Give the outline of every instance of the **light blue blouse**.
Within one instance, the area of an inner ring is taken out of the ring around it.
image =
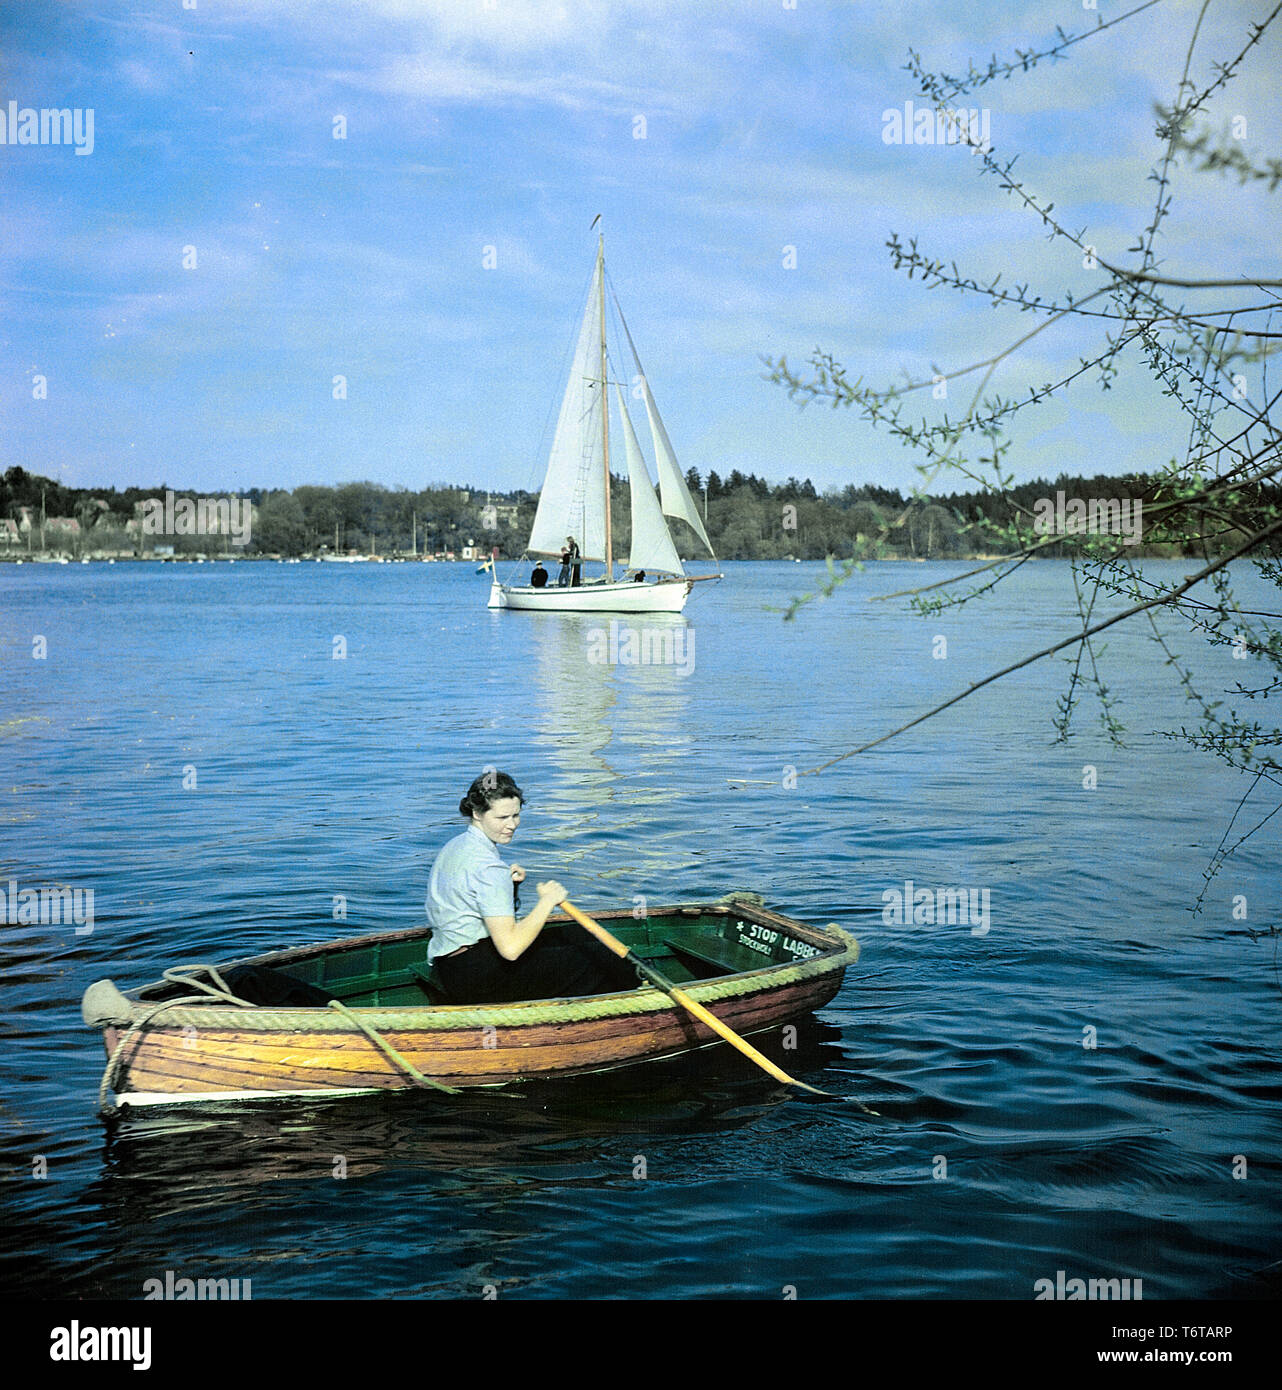
[[[449,841],[438,854],[431,870],[425,903],[427,920],[433,930],[427,954],[428,961],[484,939],[487,935],[483,918],[514,916],[514,888],[509,867],[500,857],[497,846],[475,824],[471,826]]]

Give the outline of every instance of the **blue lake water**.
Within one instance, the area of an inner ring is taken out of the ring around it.
[[[1061,657],[1040,662],[878,748],[810,777],[804,771],[892,728],[1073,626],[1068,567],[1027,564],[981,604],[924,620],[870,596],[954,573],[947,565],[876,564],[787,625],[769,611],[822,576],[818,565],[728,564],[726,583],[698,585],[684,618],[621,622],[681,628],[684,662],[644,666],[596,662],[610,619],[489,612],[473,565],[3,565],[0,570],[0,880],[94,889],[94,930],[2,926],[5,1042],[0,1112],[9,1289],[56,1297],[141,1298],[145,1280],[166,1275],[251,1279],[254,1298],[478,1298],[487,1285],[506,1298],[942,1298],[1030,1299],[1041,1277],[1139,1277],[1146,1298],[1248,1297],[1276,1289],[1281,1246],[1278,942],[1250,935],[1280,923],[1276,820],[1247,842],[1189,912],[1246,783],[1159,732],[1198,721],[1143,628],[1111,630],[1101,660],[1127,742],[1111,744],[1088,695],[1070,742],[1055,744],[1050,720],[1068,670]],[[103,1048],[78,1017],[81,992],[98,977],[136,986],[172,965],[418,923],[430,859],[458,826],[458,797],[487,764],[513,773],[528,799],[512,859],[564,883],[585,908],[686,900],[752,887],[785,914],[854,930],[864,955],[783,1064],[878,1111],[798,1102],[735,1056],[710,1055],[617,1078],[533,1089],[524,1098],[404,1096],[159,1114],[106,1129],[93,1114]],[[887,924],[883,895],[907,882],[988,890],[989,928]],[[1254,663],[1202,646],[1167,619],[1162,626],[1213,693],[1251,676]],[[1238,576],[1244,608],[1274,606],[1247,569]]]

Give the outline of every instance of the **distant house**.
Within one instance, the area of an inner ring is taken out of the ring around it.
[[[11,519],[0,519],[0,546],[18,546],[22,542],[17,522]]]
[[[47,517],[44,523],[44,534],[46,539],[55,539],[70,540],[79,539],[82,530],[80,521],[73,517]],[[40,524],[34,515],[34,509],[29,506],[19,506],[17,512],[16,531],[21,536],[29,536],[40,529]]]
[[[510,526],[516,525],[519,511],[518,504],[491,501],[490,494],[486,493],[486,502],[482,510],[483,525],[488,512],[490,519],[489,525],[496,526],[500,523]]]

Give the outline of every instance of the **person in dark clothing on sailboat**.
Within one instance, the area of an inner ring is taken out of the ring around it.
[[[557,579],[558,586],[564,587],[568,584],[573,587],[581,585],[581,553],[575,539],[568,535],[560,557],[561,569]]]
[[[473,782],[458,807],[469,827],[444,845],[432,867],[426,898],[427,920],[433,930],[427,956],[441,987],[452,1002],[485,1004],[616,992],[639,988],[637,973],[584,931],[568,924],[545,927],[546,919],[567,896],[567,890],[555,879],[536,884],[537,903],[520,921],[516,917],[514,888],[527,877],[524,868],[503,862],[498,849],[512,841],[520,818],[524,795],[508,774],[489,770]]]
[[[548,580],[548,574],[540,559],[536,564],[530,578],[530,586],[536,588],[541,588],[546,587]]]

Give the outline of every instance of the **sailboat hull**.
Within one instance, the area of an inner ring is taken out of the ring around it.
[[[672,613],[681,612],[693,587],[691,579],[673,579],[654,583],[618,582],[584,584],[576,587],[549,586],[541,589],[493,582],[488,604],[488,608],[556,612]]]

